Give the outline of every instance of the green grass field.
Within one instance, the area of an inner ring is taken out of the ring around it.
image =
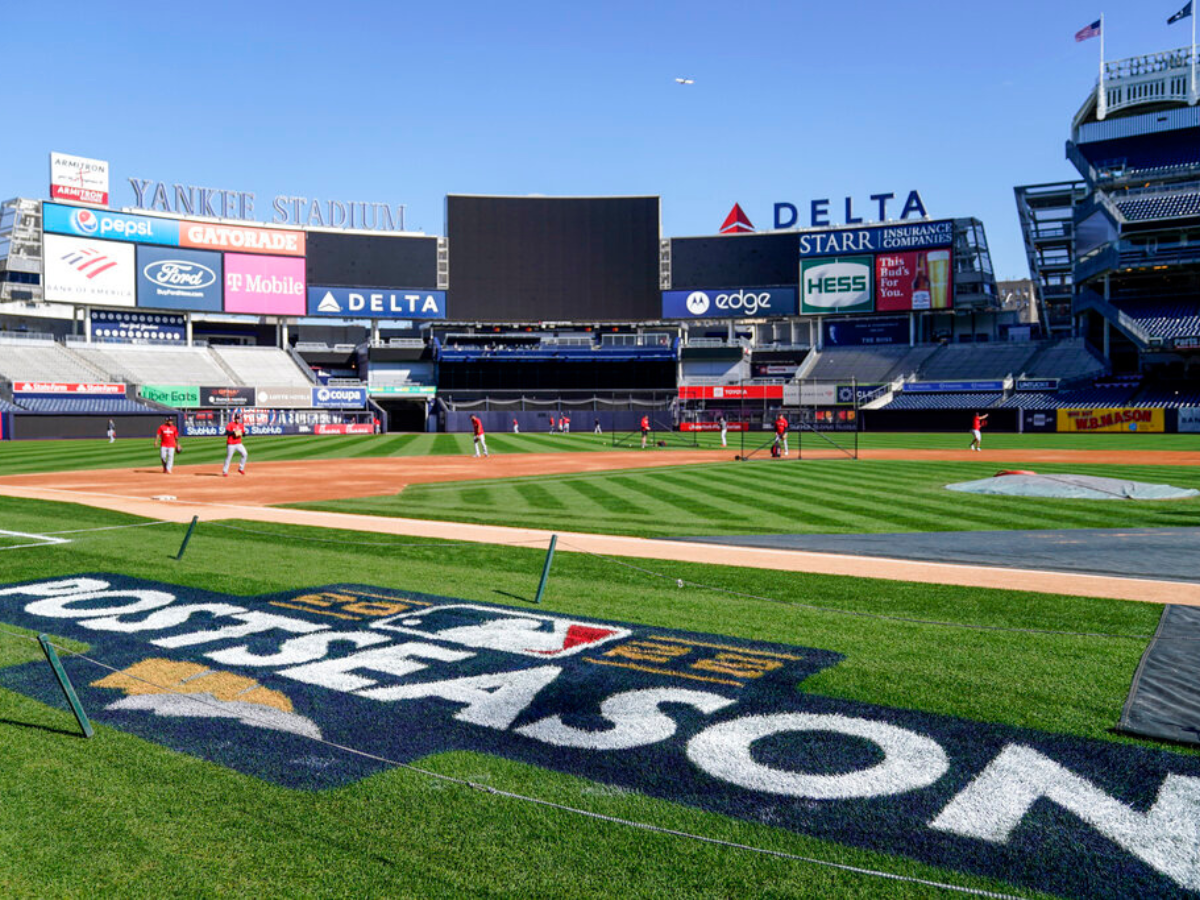
[[[930,898],[952,896],[945,888],[893,881],[641,831],[392,769],[342,788],[313,792],[288,790],[109,727],[97,711],[97,738],[82,741],[63,702],[50,706],[0,687],[0,896],[613,897]],[[796,687],[804,694],[1032,729],[1117,747],[1162,747],[1113,733],[1133,672],[1162,609],[1126,602],[639,560],[663,579],[595,557],[561,552],[555,559],[544,608],[550,612],[833,650],[846,658]],[[877,531],[1197,524],[1200,507],[1194,500],[1167,504],[1084,503],[1046,510],[1027,502],[978,497],[967,510],[941,483],[993,473],[1005,447],[1084,445],[1077,437],[989,436],[994,454],[963,464],[844,462],[719,464],[669,470],[411,487],[398,498],[353,503],[355,511],[644,534],[776,531]],[[530,603],[544,557],[539,550],[392,539],[354,533],[237,522],[259,534],[201,524],[182,561],[174,561],[184,527],[168,525],[77,534],[69,544],[0,551],[2,583],[90,572],[113,572],[242,596],[345,581],[522,607]],[[902,844],[886,854],[732,818],[483,753],[451,752],[420,761],[426,769],[579,809],[789,854],[1020,897],[1052,896],[1015,883],[913,861]],[[264,439],[250,442],[252,460],[465,452],[469,438],[444,436]],[[0,444],[0,473],[152,463],[148,442]],[[0,529],[34,533],[137,524],[133,517],[73,505],[0,498]],[[1181,484],[1200,487],[1200,472],[1148,465],[1070,468]],[[502,452],[590,447],[591,437],[496,436],[490,440]],[[1200,449],[1196,437],[1085,438],[1095,448]],[[37,644],[0,632],[0,668],[41,659]],[[876,446],[959,446],[960,436],[864,436]],[[192,441],[189,462],[217,460],[220,449]],[[73,678],[92,676],[86,662],[68,660]],[[695,588],[691,582],[756,595],[761,599]],[[1172,748],[1181,761],[1200,759],[1200,752]],[[102,635],[89,648],[103,661]],[[1042,632],[1104,633],[1101,637]]]

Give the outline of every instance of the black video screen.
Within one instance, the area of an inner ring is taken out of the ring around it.
[[[740,288],[798,285],[799,255],[798,235],[793,233],[674,238],[671,243],[672,288],[679,290],[717,288]]]
[[[450,285],[448,306],[452,319],[484,321],[616,321],[657,319],[661,317],[658,269],[660,206],[659,197],[591,198],[492,197],[452,195],[447,197],[446,232],[449,238]]]
[[[437,237],[338,234],[323,232],[307,232],[307,280],[310,285],[322,286],[437,289]]]

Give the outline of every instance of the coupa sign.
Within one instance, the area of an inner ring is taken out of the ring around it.
[[[664,291],[662,297],[664,318],[733,318],[783,316],[795,315],[797,311],[796,294],[795,288],[770,288],[738,289],[719,289]]]
[[[367,398],[367,388],[345,387],[320,387],[311,389],[313,408],[360,408],[365,406]]]
[[[796,684],[843,659],[830,651],[542,613],[421,594],[345,585],[246,598],[101,573],[0,588],[0,620],[86,642],[113,672],[66,660],[86,708],[101,722],[290,788],[340,787],[385,766],[314,741],[318,738],[405,763],[454,749],[486,753],[611,784],[725,815],[1008,881],[1059,895],[1082,898],[1168,897],[1200,889],[1200,757],[804,694]],[[54,703],[58,685],[40,662],[0,670],[0,685]]]

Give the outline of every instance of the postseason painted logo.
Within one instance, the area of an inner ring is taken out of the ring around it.
[[[712,812],[1076,898],[1176,897],[1200,890],[1200,757],[812,695],[797,688],[806,678],[843,660],[826,650],[573,617],[359,585],[339,585],[246,598],[108,574],[90,574],[0,588],[0,621],[87,642],[113,672],[68,657],[65,663],[87,709],[100,722],[287,787],[313,789],[341,786],[380,771],[383,764],[335,750],[333,742],[402,762],[456,749],[491,754],[625,788]],[[43,661],[0,670],[0,685],[52,704],[62,698]]]

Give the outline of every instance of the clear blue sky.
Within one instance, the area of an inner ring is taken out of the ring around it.
[[[771,227],[773,202],[833,198],[834,213],[849,194],[863,211],[870,193],[919,189],[932,216],[974,215],[984,220],[999,277],[1028,274],[1012,196],[1012,185],[1075,177],[1062,152],[1071,117],[1095,82],[1100,41],[1074,43],[1072,34],[1102,12],[1091,0],[1012,0],[1004,4],[863,0],[855,2],[606,2],[600,3],[342,2],[9,3],[3,16],[4,139],[0,142],[0,196],[47,196],[49,150],[110,160],[114,207],[133,203],[129,176],[254,192],[264,219],[276,194],[408,204],[408,226],[442,234],[446,193],[659,194],[667,236],[714,233],[736,200],[759,228]],[[1164,24],[1186,0],[1123,0],[1106,8],[1106,56],[1115,59],[1189,43],[1191,23]],[[696,79],[689,87],[674,84],[676,75]]]

